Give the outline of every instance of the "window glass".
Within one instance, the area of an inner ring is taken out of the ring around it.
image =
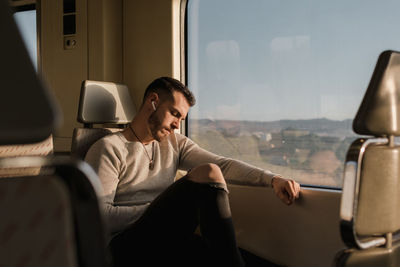
[[[197,97],[197,103],[189,113],[188,135],[201,146],[220,155],[239,159],[260,167],[291,177],[304,184],[341,187],[345,155],[350,144],[357,137],[351,128],[353,119],[367,87],[379,54],[386,49],[400,50],[400,19],[398,15],[400,1],[339,0],[335,1],[317,0],[300,1],[296,0],[190,0],[187,9],[187,77],[188,85]]]
[[[23,39],[35,69],[37,70],[37,40],[36,17],[36,10],[30,10],[26,11],[19,11],[14,13],[14,17]]]

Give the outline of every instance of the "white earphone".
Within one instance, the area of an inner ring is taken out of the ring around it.
[[[156,111],[156,107],[154,101],[151,102],[151,103],[153,107],[154,111]]]

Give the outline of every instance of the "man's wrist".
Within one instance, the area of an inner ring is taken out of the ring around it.
[[[271,180],[271,187],[274,188],[274,180],[277,178],[283,178],[281,175],[277,174],[278,175],[274,175]]]

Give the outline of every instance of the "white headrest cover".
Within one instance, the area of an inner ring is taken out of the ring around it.
[[[128,87],[125,85],[116,83],[99,81],[93,81],[87,80],[83,82],[81,92],[78,115],[78,121],[82,123],[112,123],[125,124],[131,121],[136,113],[135,108],[130,95]]]

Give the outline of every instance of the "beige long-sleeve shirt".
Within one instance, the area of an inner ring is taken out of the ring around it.
[[[89,150],[85,159],[94,169],[99,177],[104,190],[102,198],[104,202],[103,209],[111,233],[119,232],[136,221],[143,213],[150,203],[163,191],[174,182],[177,170],[188,170],[204,163],[215,163],[220,167],[225,178],[229,182],[259,186],[270,186],[272,178],[275,174],[250,165],[240,161],[216,155],[201,148],[190,139],[185,136],[174,133],[161,142],[156,142],[144,146],[138,141],[129,142],[121,133],[115,133],[98,140]],[[149,164],[149,159],[144,150],[147,149],[149,155],[154,154],[154,168],[150,171]]]

